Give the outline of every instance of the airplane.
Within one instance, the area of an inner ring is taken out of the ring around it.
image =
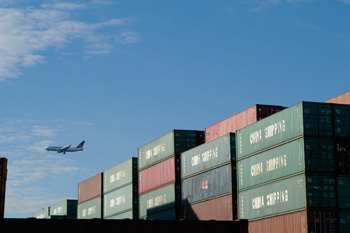
[[[57,153],[61,153],[65,154],[67,152],[74,152],[81,151],[83,150],[83,146],[85,142],[86,141],[82,141],[78,146],[74,148],[70,148],[71,146],[72,145],[68,145],[64,147],[53,146],[49,146],[45,147],[45,150],[50,151],[57,151]]]

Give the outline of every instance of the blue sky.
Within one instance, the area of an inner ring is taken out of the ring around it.
[[[350,0],[303,0],[179,1],[159,0],[149,1],[131,0],[53,1],[0,0],[0,156],[9,158],[5,217],[30,217],[34,212],[68,198],[77,199],[77,183],[137,155],[137,148],[174,129],[195,129],[200,130],[255,104],[265,104],[290,106],[304,100],[320,102],[349,91],[350,75]],[[46,145],[78,145],[82,140],[86,140],[84,151],[65,155],[44,151]]]

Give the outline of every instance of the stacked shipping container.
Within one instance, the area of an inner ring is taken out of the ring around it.
[[[257,104],[243,111],[236,114],[217,123],[206,128],[205,129],[205,142],[208,142],[232,132],[234,133],[238,130],[244,127],[254,123],[266,117],[276,113],[284,109],[285,108],[281,106],[269,105],[263,105]]]
[[[65,200],[61,202],[49,207],[50,217],[51,218],[56,218],[73,219],[77,219],[77,200]]]
[[[78,219],[102,218],[102,181],[103,173],[100,173],[78,184]]]
[[[126,218],[131,219],[138,219],[138,175],[137,158],[132,158],[107,170],[103,172],[103,179],[104,183],[103,188],[103,201],[104,205],[103,212],[103,219],[122,219]]]
[[[345,93],[330,99],[326,101],[323,102],[328,103],[345,104],[350,104],[350,91]]]
[[[342,145],[346,145],[349,140],[349,128],[350,119],[346,116],[350,110],[350,106],[319,103],[302,102],[272,116],[237,131],[236,137],[237,147],[238,189],[239,193],[238,202],[238,218],[251,220],[250,232],[282,232],[271,228],[275,222],[295,221],[295,228],[285,232],[318,232],[320,228],[327,232],[337,232],[340,227],[338,223],[340,216],[339,210],[345,210],[350,193],[344,194],[344,198],[337,198],[337,194],[341,193],[336,181],[346,185],[347,177],[338,176],[339,172],[348,173],[344,166],[336,164],[337,156],[342,159],[349,156],[344,155]],[[346,212],[342,212],[342,217],[346,220]],[[338,171],[337,167],[344,168]]]
[[[167,134],[147,144],[142,147],[138,148],[138,163],[139,175],[138,179],[139,189],[139,219],[165,219],[170,220],[182,218],[181,209],[180,155],[183,152],[204,143],[204,131],[184,130],[173,130]]]
[[[236,195],[237,191],[236,184],[236,164],[235,133],[230,133],[224,136],[196,147],[181,154],[181,168],[182,190],[182,200],[184,219],[187,220],[210,220],[210,219],[230,221],[236,219]]]
[[[50,207],[48,207],[43,209],[39,211],[38,211],[33,214],[33,217],[39,219],[49,219],[50,217]]]

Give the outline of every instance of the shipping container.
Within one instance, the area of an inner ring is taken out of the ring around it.
[[[342,138],[336,138],[335,141],[335,171],[340,175],[350,175],[350,138],[346,139]]]
[[[184,220],[206,220],[227,221],[232,221],[236,218],[237,210],[236,199],[231,196],[233,195],[228,195],[202,202],[196,204],[183,207],[183,214]]]
[[[122,213],[111,216],[104,218],[105,219],[111,219],[109,220],[116,219],[127,219],[134,220],[132,219],[138,219],[138,215],[135,217],[137,218],[135,218],[134,211],[130,210],[132,211],[129,211]]]
[[[7,158],[1,158],[0,156],[0,219],[4,218],[5,204],[6,182],[7,178]]]
[[[350,124],[349,120],[350,116],[350,110],[349,105],[335,104],[333,104],[334,124],[334,135],[338,137],[349,137],[350,135]]]
[[[338,200],[338,207],[342,209],[350,209],[350,177],[349,175],[347,176],[339,176],[337,179],[337,186],[338,196],[337,194]]]
[[[206,143],[210,141],[225,135],[229,133],[234,132],[233,133],[242,128],[249,125],[254,123],[266,117],[276,113],[286,108],[281,106],[267,105],[261,105],[257,104],[243,111],[221,121],[215,124],[205,128],[205,141]]]
[[[176,220],[176,210],[174,208],[158,213],[145,217],[144,220]]]
[[[151,166],[173,156],[179,157],[175,158],[180,160],[179,155],[183,152],[199,145],[204,142],[204,131],[186,130],[174,130],[137,149],[138,150],[138,167],[139,171]]]
[[[181,189],[180,184],[174,183],[158,189],[157,189],[139,196],[139,219],[147,219],[147,216],[151,216],[171,209],[175,210],[177,219],[179,219],[181,216],[179,203],[181,202]],[[175,200],[179,198],[179,201]]]
[[[189,177],[212,169],[229,163],[233,163],[234,168],[236,163],[236,156],[235,133],[230,133],[228,134],[204,144],[201,145],[184,152],[181,155],[181,180]]]
[[[308,222],[307,220],[308,227],[308,231],[311,233],[323,232],[328,233],[338,233],[338,215],[337,211],[325,209],[308,209],[307,211],[308,217],[307,215]]]
[[[333,121],[332,106],[331,104],[321,103],[301,102],[289,108],[285,109],[280,112],[259,121],[254,124],[248,126],[237,131],[236,138],[237,158],[241,159],[246,156],[261,152],[270,148],[304,136],[311,136],[315,137],[320,136],[333,136]]]
[[[137,158],[133,157],[126,161],[115,166],[103,172],[103,178],[104,182],[103,189],[103,193],[106,194],[117,189],[118,189],[131,183],[137,183],[137,175],[138,171],[137,162]]]
[[[236,175],[232,176],[232,168],[230,164],[218,168],[190,177],[186,179],[182,180],[182,206],[192,205],[196,203],[222,196],[238,192],[235,186],[236,182]]]
[[[48,208],[43,208],[42,210],[38,211],[33,214],[33,217],[39,219],[49,219],[50,217],[50,207],[46,207]]]
[[[345,93],[330,99],[324,102],[327,103],[344,104],[350,104],[350,91]]]
[[[334,173],[334,149],[333,140],[330,138],[315,138],[305,137],[290,142],[255,155],[241,160],[237,162],[238,170],[238,190],[242,190],[274,180],[283,178],[295,174],[303,172]]]
[[[349,233],[350,225],[350,211],[340,211],[339,214],[339,233]]]
[[[133,211],[135,218],[133,219],[138,219],[138,199],[137,184],[132,184],[132,183],[128,185],[116,190],[104,195],[103,200],[104,205],[103,212],[103,217],[104,219],[121,213],[129,211]]]
[[[307,201],[307,207],[311,207],[318,208],[318,207],[325,208],[333,208],[337,207],[336,194],[336,177],[333,175],[308,174],[306,177]]]
[[[78,206],[78,219],[91,219],[96,218],[101,219],[102,217],[102,201],[101,197],[98,197],[82,203],[79,203]]]
[[[175,164],[175,157],[170,158],[158,163],[139,172],[139,178],[138,182],[139,188],[139,195],[143,194],[175,182],[176,178],[180,176],[180,163]]]
[[[100,196],[101,198],[103,189],[102,188],[102,181],[103,173],[100,173],[78,184],[78,204],[82,203],[95,198]]]
[[[77,200],[65,200],[61,202],[54,205],[50,206],[50,214],[51,216],[55,215],[62,216],[69,216],[73,218],[71,219],[77,218]]]

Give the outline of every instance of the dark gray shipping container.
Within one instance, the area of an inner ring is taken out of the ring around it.
[[[204,143],[204,131],[186,130],[174,130],[137,149],[138,150],[138,167],[139,171],[140,171],[157,163],[173,156],[176,156],[176,162],[180,163],[180,153],[181,153],[199,145]]]
[[[350,208],[350,176],[348,175],[346,176],[338,176],[337,180],[338,206],[340,208],[349,210]]]
[[[230,164],[218,168],[190,177],[186,179],[182,180],[182,206],[190,205],[218,197],[234,193],[238,192],[235,186],[233,187],[236,183],[232,175],[232,169]]]
[[[230,133],[223,136],[186,151],[181,154],[181,180],[189,177],[226,164],[231,163],[235,166],[236,162],[235,133]]]
[[[340,211],[339,214],[339,233],[349,233],[350,225],[350,211]]]
[[[138,175],[137,158],[133,157],[126,161],[115,166],[103,172],[103,183],[104,181],[103,189],[103,193],[106,194],[122,187],[130,184],[131,183],[137,183],[138,179],[137,178]]]

